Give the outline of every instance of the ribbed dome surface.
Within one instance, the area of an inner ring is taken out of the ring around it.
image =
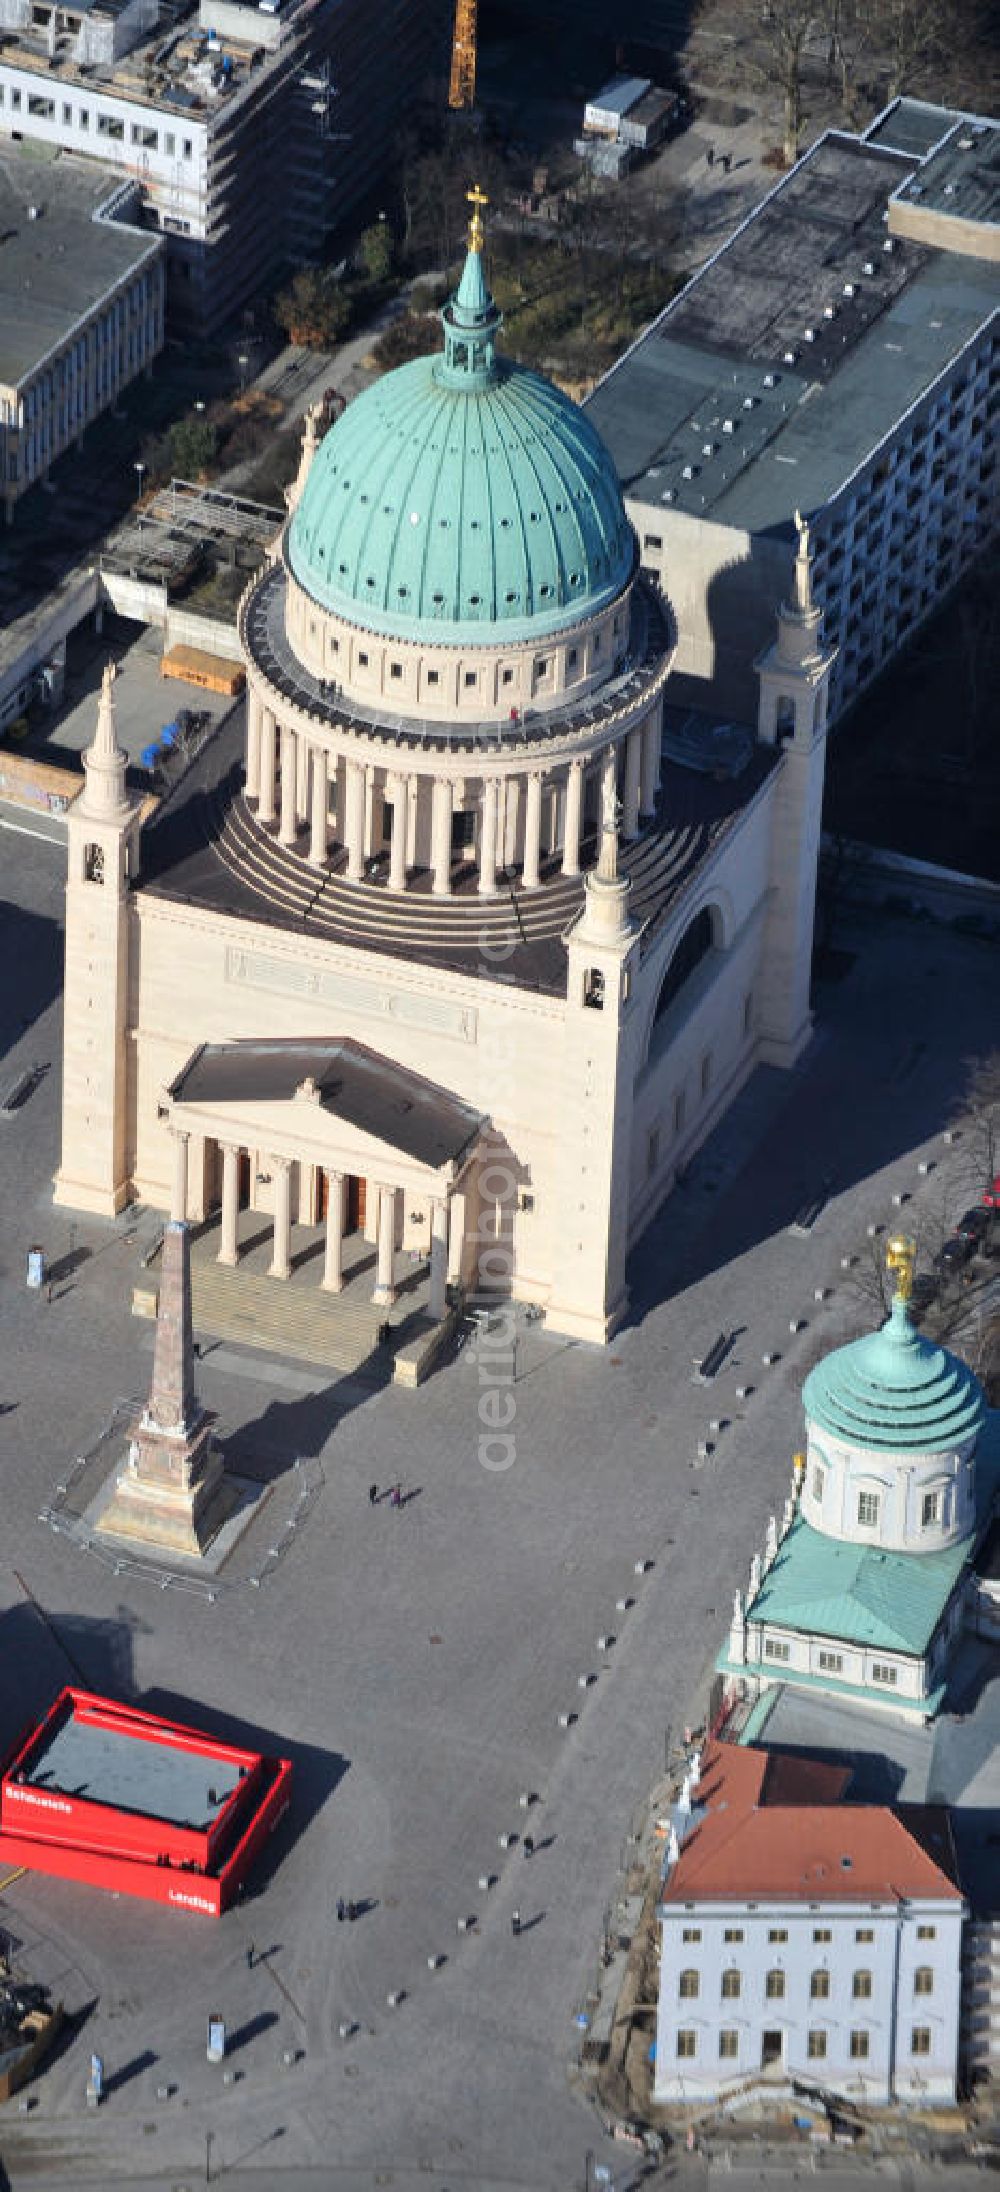
[[[833,1352],[812,1370],[803,1387],[804,1413],[812,1423],[857,1448],[934,1454],[958,1447],[979,1431],[985,1414],[982,1390],[970,1369],[947,1350],[932,1343],[912,1325],[906,1304],[897,1298],[883,1328]]]
[[[488,642],[494,625],[501,640],[545,636],[606,605],[627,583],[635,562],[635,544],[612,458],[580,409],[541,376],[495,356],[492,339],[500,321],[483,282],[477,253],[471,253],[459,291],[444,314],[446,354],[414,361],[387,375],[349,406],[319,447],[289,531],[287,553],[293,574],[316,602],[381,634]]]

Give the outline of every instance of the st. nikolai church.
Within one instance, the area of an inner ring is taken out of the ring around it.
[[[582,411],[547,380],[503,357],[477,202],[460,284],[443,311],[441,348],[369,386],[320,441],[310,420],[286,524],[238,609],[247,690],[145,826],[128,788],[109,677],[68,833],[63,1139],[55,1199],[68,1207],[113,1215],[131,1199],[210,1228],[219,1265],[239,1269],[249,1216],[268,1234],[268,1281],[287,1282],[302,1228],[323,1229],[315,1285],[336,1294],[356,1235],[371,1241],[375,1301],[393,1302],[402,1256],[428,1260],[428,1310],[441,1318],[449,1284],[539,1304],[554,1331],[603,1343],[627,1312],[626,1258],[683,1165],[761,1061],[792,1068],[810,1036],[809,986],[831,653],[813,600],[805,526],[774,644],[760,660],[757,726],[721,726],[670,702],[676,630],[670,602],[643,573],[612,459]]]

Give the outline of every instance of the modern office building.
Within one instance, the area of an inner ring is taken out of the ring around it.
[[[55,162],[11,156],[0,160],[0,490],[9,522],[19,497],[47,474],[52,463],[83,436],[88,425],[113,405],[129,382],[150,367],[164,340],[163,241],[141,227],[141,194],[136,185],[99,168],[65,158]]]
[[[769,638],[783,590],[796,509],[809,521],[815,548],[814,581],[829,637],[840,648],[830,687],[831,721],[866,687],[978,555],[997,528],[995,418],[1000,362],[1000,129],[993,123],[902,98],[859,137],[830,131],[815,144],[598,385],[585,410],[614,456],[646,568],[658,577],[673,602],[680,632],[676,668],[740,718],[753,716],[753,657]]]
[[[955,2102],[960,2020],[963,1904],[947,1810],[936,1806],[851,1803],[849,1767],[717,1742],[703,1754],[674,1814],[658,1911],[662,1940],[653,2098],[661,2102],[711,2102],[756,2083],[816,2089],[869,2105]]]
[[[237,1269],[244,1211],[266,1213],[274,1229],[268,1281],[288,1280],[296,1227],[327,1228],[315,1274],[328,1295],[343,1287],[345,1231],[377,1240],[374,1304],[394,1302],[399,1249],[430,1260],[430,1316],[444,1317],[446,1283],[541,1304],[554,1329],[601,1343],[626,1314],[626,1258],[684,1161],[760,1061],[791,1067],[807,1042],[814,897],[830,668],[804,530],[773,647],[758,661],[759,729],[737,733],[669,706],[674,637],[670,603],[644,578],[612,462],[585,414],[545,380],[503,358],[476,219],[460,287],[443,312],[443,350],[385,376],[351,404],[319,445],[311,420],[287,527],[239,610],[247,705],[210,741],[150,830],[126,794],[110,687],[69,826],[63,1150],[56,1195],[63,1204],[112,1214],[133,1194],[179,1218],[219,1216],[219,1261]]]
[[[279,0],[262,5],[236,0],[140,0],[69,11],[48,0],[0,0],[0,138],[68,150],[109,163],[141,186],[148,221],[168,239],[168,305],[172,326],[216,328],[290,263],[315,258],[333,233],[347,228],[369,206],[403,113],[433,65],[450,16],[442,0],[415,8],[408,0]]]

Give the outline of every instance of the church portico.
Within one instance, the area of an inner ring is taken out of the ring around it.
[[[356,1042],[300,1043],[277,1040],[201,1046],[175,1078],[161,1107],[172,1144],[172,1218],[193,1219],[190,1147],[201,1147],[219,1266],[236,1271],[248,1238],[260,1247],[263,1217],[271,1225],[267,1278],[286,1283],[293,1273],[295,1232],[306,1227],[320,1290],[333,1295],[343,1290],[345,1238],[355,1233],[375,1245],[372,1302],[383,1309],[395,1303],[404,1234],[410,1255],[428,1266],[428,1309],[438,1323],[446,1313],[448,1275],[463,1270],[465,1186],[473,1179],[486,1119],[451,1094]]]

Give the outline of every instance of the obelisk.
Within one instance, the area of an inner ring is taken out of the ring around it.
[[[164,1232],[151,1390],[148,1405],[131,1427],[127,1454],[118,1474],[113,1495],[96,1526],[103,1535],[139,1540],[146,1546],[176,1554],[201,1556],[235,1503],[235,1491],[226,1485],[221,1458],[212,1443],[213,1416],[200,1405],[195,1395],[189,1237],[186,1223],[170,1222]]]

